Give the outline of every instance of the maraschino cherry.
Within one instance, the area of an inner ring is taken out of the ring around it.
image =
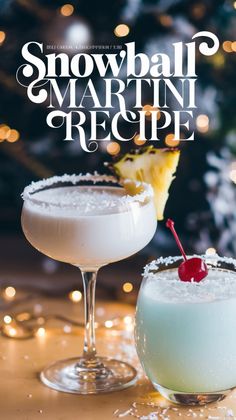
[[[179,266],[178,269],[178,274],[181,281],[186,281],[190,282],[192,281],[199,282],[205,278],[208,274],[208,270],[207,266],[204,261],[200,258],[199,257],[195,257],[187,259],[185,252],[177,234],[174,227],[174,223],[171,219],[167,219],[166,226],[171,230],[174,237],[182,255],[184,260]]]

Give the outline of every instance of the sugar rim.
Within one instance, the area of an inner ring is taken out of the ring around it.
[[[128,194],[120,198],[121,204],[128,204],[134,202],[139,202],[143,203],[147,198],[151,198],[154,195],[152,187],[150,184],[143,182],[126,179],[120,181],[115,177],[111,175],[101,175],[96,172],[92,173],[94,174],[87,173],[84,175],[81,173],[77,175],[75,174],[65,174],[61,176],[55,176],[34,182],[34,181],[29,185],[25,187],[21,196],[24,201],[29,201],[35,204],[42,205],[50,207],[61,207],[63,208],[68,207],[64,202],[63,204],[57,203],[46,203],[42,200],[40,200],[33,198],[33,194],[38,191],[39,191],[45,187],[50,187],[58,183],[65,183],[70,182],[73,186],[80,181],[91,181],[95,184],[100,182],[104,182],[118,184],[125,187],[125,184],[131,183],[135,185],[137,188],[142,186],[144,190],[132,196]],[[73,208],[78,206],[74,205],[73,204]],[[71,207],[71,202],[68,206]]]
[[[165,266],[167,270],[169,268],[168,267],[181,260],[183,260],[183,256],[171,256],[167,257],[160,257],[157,259],[152,261],[145,266],[142,275],[144,277],[150,275],[155,276],[155,274],[159,271],[161,267]],[[217,254],[207,255],[208,254],[199,255],[195,254],[187,257],[199,257],[203,259],[209,267],[214,268],[218,268],[224,269],[226,268],[220,266],[223,263],[234,266],[232,267],[234,268],[230,271],[236,270],[236,259],[235,259],[231,257],[222,257]]]

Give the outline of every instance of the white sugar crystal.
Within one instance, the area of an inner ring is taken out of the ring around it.
[[[78,194],[78,186],[75,185],[80,182],[90,182],[94,185],[102,182],[105,183],[118,184],[118,181],[115,177],[106,175],[100,175],[96,172],[93,174],[86,173],[88,174],[71,175],[65,174],[61,176],[56,176],[38,181],[39,182],[33,182],[25,188],[22,194],[22,198],[32,204],[37,205],[44,209],[49,209],[57,207],[58,208],[67,206],[76,208],[79,212],[82,206],[83,213],[89,212],[97,205],[103,209],[107,207],[113,207],[117,205],[117,200],[113,198],[106,196],[105,191],[102,196],[89,198],[88,195],[84,198],[82,194]],[[126,205],[135,202],[143,202],[148,198],[153,197],[153,190],[150,184],[142,183],[138,181],[131,181],[127,179],[123,181],[123,186],[130,182],[137,188],[137,193],[131,196],[123,188],[123,193],[121,197],[119,197],[120,204]],[[69,183],[73,185],[69,187],[57,187],[57,184],[63,183]],[[141,184],[144,187],[140,190]]]
[[[196,282],[184,282],[179,279],[177,268],[170,268],[170,269],[158,272],[157,270],[160,264],[163,265],[173,264],[175,262],[181,261],[181,257],[170,257],[165,259],[161,258],[145,267],[144,278],[148,280],[143,291],[148,297],[160,301],[158,302],[186,303],[209,302],[217,300],[222,300],[236,297],[236,272],[228,270],[224,270],[219,267],[209,267],[208,276],[198,283]],[[224,261],[236,268],[236,260],[216,256],[215,259],[216,265]]]

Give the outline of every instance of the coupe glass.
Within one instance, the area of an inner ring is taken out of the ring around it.
[[[183,257],[175,257],[161,258],[152,262],[145,267],[144,278],[139,294],[137,306],[135,335],[138,354],[144,369],[156,390],[169,400],[176,403],[195,405],[201,405],[223,399],[236,385],[236,260],[216,255],[201,255],[208,267],[208,276],[200,283],[179,281],[177,269]]]
[[[27,239],[36,249],[53,259],[72,264],[80,269],[83,281],[84,293],[85,329],[84,347],[82,356],[55,362],[43,370],[40,375],[42,382],[48,386],[59,391],[82,394],[91,394],[119,390],[134,385],[136,378],[136,370],[126,362],[105,357],[97,356],[95,341],[94,314],[95,300],[95,288],[98,269],[110,263],[124,259],[137,252],[147,245],[154,235],[156,228],[156,214],[153,201],[153,192],[151,186],[144,183],[126,182],[126,189],[112,176],[86,174],[88,175],[65,175],[36,182],[25,188],[23,193],[22,228]]]

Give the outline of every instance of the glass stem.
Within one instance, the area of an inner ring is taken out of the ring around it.
[[[95,304],[95,293],[97,273],[98,270],[92,271],[81,271],[83,281],[84,295],[85,329],[84,346],[83,353],[83,357],[88,360],[95,359],[96,355],[95,332],[94,320]]]

